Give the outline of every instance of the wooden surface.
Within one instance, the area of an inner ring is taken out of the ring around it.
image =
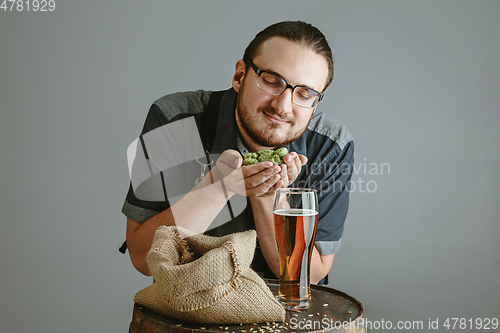
[[[310,309],[299,312],[287,311],[285,322],[242,324],[233,325],[223,324],[197,324],[176,320],[159,314],[138,305],[134,304],[133,317],[130,326],[130,333],[146,333],[153,332],[157,333],[170,332],[184,333],[189,332],[197,333],[210,332],[259,333],[259,327],[267,333],[317,332],[362,333],[368,333],[363,327],[365,317],[363,305],[354,298],[333,288],[311,285],[312,300]],[[274,294],[278,294],[278,281],[270,280],[265,281]]]

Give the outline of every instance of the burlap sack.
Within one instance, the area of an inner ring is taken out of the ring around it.
[[[154,278],[154,283],[137,293],[134,299],[136,303],[169,317],[191,322],[224,324],[255,323],[285,320],[285,311],[260,276],[250,268],[256,246],[256,232],[251,230],[222,237],[214,237],[191,233],[185,229],[177,227],[161,227],[156,231],[152,247],[147,256],[147,261]],[[179,233],[190,237],[179,239]]]

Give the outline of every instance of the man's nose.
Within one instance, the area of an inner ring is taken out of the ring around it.
[[[279,113],[291,113],[293,104],[292,99],[293,92],[292,89],[287,88],[279,95],[274,98],[272,103],[271,104],[275,109],[279,111]]]

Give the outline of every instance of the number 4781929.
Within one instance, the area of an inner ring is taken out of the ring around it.
[[[11,11],[9,12],[16,11],[20,12],[23,11],[41,11],[39,12],[54,11],[55,9],[55,0],[28,0],[22,1],[24,0],[3,0],[0,6],[0,10],[7,11]]]

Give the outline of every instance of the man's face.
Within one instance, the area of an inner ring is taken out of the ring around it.
[[[306,129],[315,109],[302,107],[292,103],[292,89],[287,89],[277,96],[266,93],[257,87],[258,75],[250,68],[240,81],[237,80],[238,64],[233,82],[233,86],[238,93],[238,97],[236,109],[236,120],[242,139],[251,150],[253,146],[260,149],[264,147],[275,147],[287,144],[299,138]],[[305,47],[285,39],[276,37],[270,39],[263,43],[260,52],[253,60],[254,64],[260,69],[276,73],[283,77],[292,85],[305,85],[317,91],[323,91],[328,73],[328,64],[324,57]],[[240,60],[239,64],[244,67],[244,63]]]

